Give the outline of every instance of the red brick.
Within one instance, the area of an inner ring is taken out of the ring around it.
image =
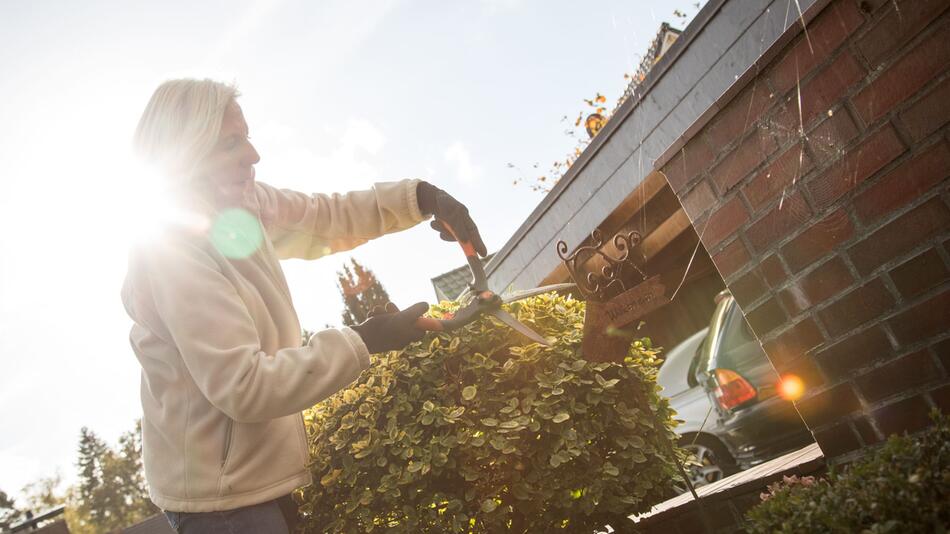
[[[721,111],[716,116],[713,122],[707,128],[708,139],[712,148],[717,151],[736,140],[756,122],[762,113],[774,103],[774,98],[764,84],[752,83],[737,96]]]
[[[950,25],[944,23],[926,39],[908,52],[879,76],[868,86],[861,90],[852,100],[856,110],[866,124],[871,124],[890,111],[898,104],[918,91],[928,82],[942,73],[950,62],[950,36],[948,32]]]
[[[847,289],[855,280],[841,258],[836,257],[822,265],[804,277],[799,283],[805,295],[812,305],[817,305]]]
[[[886,437],[895,434],[912,433],[930,426],[929,406],[922,396],[915,396],[886,406],[873,411],[872,415],[876,422],[878,427]]]
[[[811,166],[811,158],[805,153],[804,148],[800,143],[792,146],[757,173],[748,184],[743,187],[742,191],[755,211],[791,186],[807,173]]]
[[[945,414],[950,414],[950,385],[930,391],[930,396],[934,403],[941,412]]]
[[[715,183],[720,194],[724,194],[738,183],[747,175],[769,157],[777,148],[774,138],[761,129],[757,129],[745,139],[717,165],[710,173],[712,179]]]
[[[754,309],[746,315],[747,322],[754,332],[760,339],[783,324],[787,319],[786,315],[779,305],[777,300],[773,298],[768,300]],[[741,306],[749,303],[743,303],[737,300]]]
[[[774,123],[782,130],[792,132],[808,130],[809,123],[820,114],[825,115],[848,92],[849,88],[866,77],[866,71],[849,51],[845,51],[827,65],[813,78],[801,85],[801,102],[799,110],[798,95],[794,93],[774,119]]]
[[[746,234],[754,251],[761,252],[772,247],[775,243],[806,223],[812,213],[801,192],[796,191],[772,208],[770,212],[747,229]]]
[[[816,428],[835,421],[842,418],[859,409],[861,406],[850,384],[846,383],[841,383],[816,395],[811,396],[795,404],[809,428]]]
[[[850,248],[848,252],[859,273],[866,275],[873,271],[881,265],[906,253],[924,241],[950,229],[950,212],[939,197],[930,200],[892,221]]]
[[[870,14],[885,6],[891,6],[896,0],[861,0],[858,4],[860,10],[866,14]],[[915,1],[913,0],[899,0],[900,4],[906,1]]]
[[[880,437],[879,437],[871,424],[870,419],[862,416],[853,421],[854,427],[865,445],[871,445],[882,441]]]
[[[899,314],[888,321],[896,337],[901,344],[910,344],[950,331],[950,291],[946,291]]]
[[[892,5],[874,24],[868,32],[856,43],[857,47],[873,69],[900,49],[905,44],[921,33],[923,29],[949,6],[946,0],[914,0],[897,9]]]
[[[702,137],[697,134],[663,167],[661,172],[665,175],[673,191],[679,193],[687,184],[691,182],[709,166],[715,158],[715,154],[710,149]]]
[[[926,192],[938,186],[950,175],[950,150],[945,142],[939,142],[911,159],[906,160],[889,172],[867,190],[855,197],[854,202],[855,211],[862,222],[870,223],[917,199]]]
[[[855,370],[865,367],[876,361],[890,357],[893,351],[885,333],[878,325],[858,333],[816,353],[815,359],[828,376],[834,380],[847,378],[852,376]]]
[[[814,437],[820,448],[823,454],[827,458],[831,458],[859,449],[861,445],[851,427],[849,423],[846,421],[820,431],[813,432]]]
[[[685,533],[700,532],[704,530],[706,520],[714,531],[725,529],[730,532],[735,531],[737,524],[736,519],[727,506],[705,507],[705,519],[700,515],[695,506],[685,506],[677,511],[676,516],[671,518],[666,522],[661,522],[653,526],[655,530],[663,532],[676,532]]]
[[[715,205],[716,198],[707,180],[702,180],[692,189],[691,189],[681,201],[683,207],[691,221],[696,221],[709,209]]]
[[[853,2],[837,2],[827,8],[807,26],[807,39],[804,34],[793,46],[791,51],[776,63],[769,76],[776,91],[781,94],[794,87],[798,80],[803,77],[820,62],[826,58],[836,49],[863,23],[864,19],[857,9]]]
[[[811,308],[812,305],[800,287],[796,284],[789,287],[781,291],[778,296],[784,307],[788,312],[790,316],[794,317]]]
[[[844,147],[859,134],[859,130],[847,108],[840,107],[829,117],[817,125],[807,136],[808,143],[814,153],[817,160],[821,163],[835,159],[843,154]]]
[[[950,78],[946,78],[918,101],[901,114],[901,119],[910,135],[914,141],[920,141],[950,121]]]
[[[746,303],[753,302],[766,292],[766,287],[754,269],[727,286],[738,302]]]
[[[708,251],[736,232],[749,218],[748,211],[738,196],[734,196],[710,216],[703,229],[700,229],[702,240]]]
[[[845,296],[819,312],[819,317],[822,321],[831,335],[836,336],[852,329],[868,321],[881,316],[893,306],[894,300],[879,277],[875,279]]]
[[[776,370],[783,375],[793,375],[801,379],[807,389],[823,387],[825,380],[812,358],[804,357]]]
[[[744,244],[741,239],[735,239],[712,258],[713,263],[715,264],[720,274],[723,279],[729,278],[733,274],[749,263],[751,258]]]
[[[921,294],[945,281],[950,273],[942,259],[935,249],[930,249],[890,271],[890,277],[902,295],[907,299]]]
[[[761,261],[758,269],[766,282],[772,289],[779,287],[788,279],[788,275],[781,261],[777,255],[773,254]]]
[[[905,356],[873,370],[855,379],[858,389],[867,401],[876,402],[890,396],[899,394],[932,381],[941,379],[941,374],[927,351],[919,351]]]
[[[772,340],[762,345],[773,365],[777,368],[781,368],[806,355],[815,347],[824,342],[824,338],[813,319],[809,317],[801,321]]]
[[[948,338],[931,346],[931,348],[942,364],[945,370],[950,371],[950,338]]]
[[[836,201],[893,160],[904,151],[904,147],[891,126],[886,126],[873,133],[858,146],[852,149],[823,173],[810,181],[807,186],[816,204],[816,209],[822,210]]]
[[[854,228],[849,216],[843,209],[838,209],[806,230],[781,248],[781,253],[792,271],[797,272],[833,251],[839,245],[851,239],[854,234]]]

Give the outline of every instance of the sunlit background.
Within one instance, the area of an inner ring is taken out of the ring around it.
[[[59,472],[69,484],[74,478],[79,427],[87,426],[111,443],[139,417],[139,368],[127,340],[131,324],[119,299],[128,242],[149,229],[162,212],[161,205],[126,200],[151,185],[137,168],[129,150],[131,133],[152,90],[164,79],[183,76],[209,77],[238,83],[251,137],[263,159],[257,167],[258,181],[306,192],[330,192],[364,188],[374,182],[420,176],[444,188],[468,205],[490,251],[498,250],[543,197],[513,180],[545,175],[553,161],[565,158],[576,142],[564,133],[584,106],[583,100],[602,92],[613,106],[663,20],[681,28],[698,10],[693,2],[649,0],[596,2],[496,0],[460,2],[374,2],[250,0],[222,2],[0,1],[0,158],[3,189],[0,195],[0,356],[0,489],[16,496],[25,483]],[[465,263],[458,248],[444,243],[425,225],[362,246],[352,255],[375,272],[397,305],[435,298],[429,278]],[[282,262],[303,327],[310,329],[339,324],[342,307],[334,273],[350,255],[336,255],[312,262],[293,260]]]

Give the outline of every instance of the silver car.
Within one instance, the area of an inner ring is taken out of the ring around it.
[[[691,478],[695,486],[707,485],[731,474],[799,448],[812,442],[812,436],[797,413],[791,399],[779,394],[783,380],[775,371],[731,294],[726,290],[716,296],[716,307],[708,326],[669,351],[656,379],[682,422],[676,431],[680,436],[680,445],[694,453],[699,464],[691,467]]]
[[[657,382],[663,389],[662,394],[669,398],[671,407],[677,412],[678,425],[676,431],[680,438],[679,444],[693,454],[699,465],[690,466],[689,474],[695,488],[715,482],[738,470],[731,456],[716,434],[722,431],[718,424],[716,412],[704,387],[697,380],[697,364],[709,327],[697,332],[669,351],[658,373]],[[679,487],[679,491],[685,491],[685,487]]]

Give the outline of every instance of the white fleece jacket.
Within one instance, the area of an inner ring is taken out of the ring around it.
[[[372,189],[340,195],[304,194],[257,182],[245,205],[263,227],[265,238],[255,253],[243,259],[226,258],[211,242],[208,232],[177,227],[130,249],[128,271],[122,290],[122,300],[133,322],[129,341],[142,367],[141,390],[144,464],[151,500],[163,510],[185,512],[226,510],[272,500],[312,481],[307,467],[308,449],[301,412],[354,381],[369,364],[369,354],[359,335],[349,328],[323,330],[315,334],[307,345],[301,347],[301,329],[278,258],[314,259],[332,252],[347,250],[376,237],[411,227],[422,220],[416,196],[417,179],[376,184]]]

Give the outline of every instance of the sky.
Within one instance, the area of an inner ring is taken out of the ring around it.
[[[79,431],[84,425],[112,444],[142,416],[138,393],[140,368],[127,339],[132,324],[119,299],[129,242],[148,224],[149,208],[127,201],[140,185],[130,147],[131,134],[154,87],[170,77],[208,77],[237,84],[251,139],[261,156],[256,179],[275,186],[311,193],[363,189],[375,182],[420,177],[444,189],[468,206],[490,252],[500,249],[544,196],[513,180],[523,176],[529,183],[571,152],[576,141],[564,133],[590,97],[604,93],[611,108],[664,20],[681,29],[699,8],[690,0],[561,0],[375,1],[223,0],[199,2],[0,0],[0,249],[0,490],[16,496],[31,481],[59,473],[67,484],[75,480]],[[353,251],[310,261],[281,261],[303,327],[312,330],[339,324],[342,305],[334,274],[350,256],[373,270],[398,306],[435,299],[431,278],[465,263],[460,250],[423,225],[375,240]]]

